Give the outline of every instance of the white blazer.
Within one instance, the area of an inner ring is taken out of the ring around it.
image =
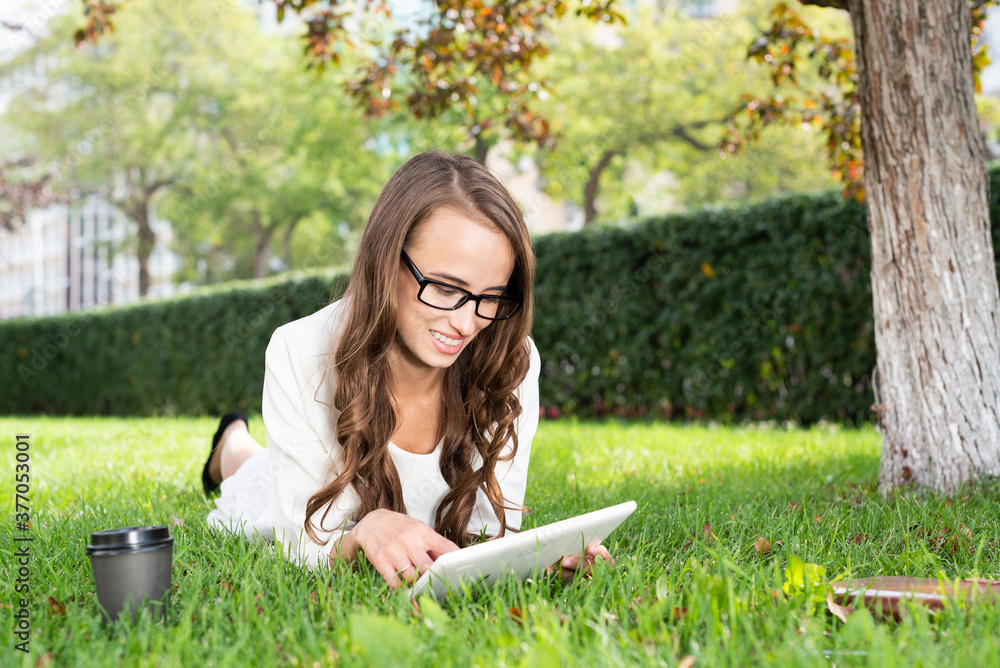
[[[326,564],[335,539],[355,525],[349,518],[359,499],[350,485],[334,503],[318,535],[331,540],[324,546],[311,541],[304,529],[306,505],[311,496],[336,477],[342,450],[336,435],[337,410],[331,413],[334,370],[326,368],[333,343],[339,339],[347,312],[341,299],[308,316],[276,328],[266,350],[262,409],[274,486],[256,484],[258,491],[269,496],[258,518],[249,518],[259,534],[273,539],[289,559],[315,567]],[[523,505],[531,447],[538,423],[540,357],[530,336],[530,369],[516,392],[523,410],[515,425],[518,436],[518,451],[513,460],[497,463],[497,478],[506,501],[513,505]],[[390,443],[390,452],[400,476],[407,514],[433,526],[434,514],[441,499],[449,489],[439,470],[441,447],[426,456],[410,453]],[[499,531],[499,521],[481,489],[467,530],[477,533],[483,530],[494,537]],[[507,524],[520,529],[521,512],[507,511]],[[318,528],[323,510],[314,515],[314,524]],[[482,467],[482,460],[477,455],[472,468]],[[222,483],[226,484],[239,475],[243,467]],[[513,444],[508,444],[502,454],[508,454]]]

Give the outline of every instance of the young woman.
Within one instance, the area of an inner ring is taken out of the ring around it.
[[[531,445],[537,427],[539,356],[532,339],[534,257],[521,211],[497,177],[470,157],[433,151],[414,156],[393,175],[378,197],[361,240],[348,288],[342,298],[311,315],[277,328],[267,348],[262,412],[270,447],[264,449],[248,434],[246,415],[230,412],[221,421],[202,475],[206,493],[222,488],[208,519],[210,526],[275,541],[290,558],[315,567],[333,560],[366,558],[393,589],[418,578],[439,555],[468,545],[477,536],[497,537],[520,528]],[[604,546],[594,545],[581,562],[576,556],[562,561],[563,575],[589,571],[597,557],[614,563]]]

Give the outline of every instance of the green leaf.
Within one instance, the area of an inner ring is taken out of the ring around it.
[[[561,668],[562,664],[556,650],[547,642],[541,639],[538,639],[530,645],[519,665],[522,668]]]
[[[663,574],[657,579],[655,587],[656,596],[657,600],[664,600],[667,596],[669,592],[669,579],[667,575]]]
[[[373,665],[405,665],[417,652],[417,642],[410,628],[395,619],[369,614],[353,614],[349,619],[349,630],[351,642],[355,649]]]
[[[418,602],[425,625],[429,628],[436,631],[441,631],[447,628],[451,620],[447,613],[443,610],[434,598],[425,594],[419,598]]]
[[[813,586],[823,583],[823,577],[826,573],[825,568],[817,564],[806,563],[800,558],[794,555],[790,555],[788,567],[785,570],[785,581],[783,585],[783,590],[786,594],[790,594],[795,591],[805,588],[807,580]]]

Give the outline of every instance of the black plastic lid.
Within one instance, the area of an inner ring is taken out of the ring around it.
[[[173,539],[167,526],[162,525],[112,529],[93,532],[90,537],[90,543],[87,547],[88,552],[102,550],[131,549],[145,548],[172,543]]]

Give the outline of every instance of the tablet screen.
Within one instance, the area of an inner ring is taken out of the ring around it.
[[[469,584],[474,581],[483,581],[487,585],[506,573],[515,573],[522,577],[535,576],[549,566],[567,556],[582,556],[587,546],[599,543],[635,511],[637,505],[634,500],[589,513],[475,545],[440,556],[410,589],[411,598],[428,591],[440,599],[450,589],[461,589],[463,583]]]

